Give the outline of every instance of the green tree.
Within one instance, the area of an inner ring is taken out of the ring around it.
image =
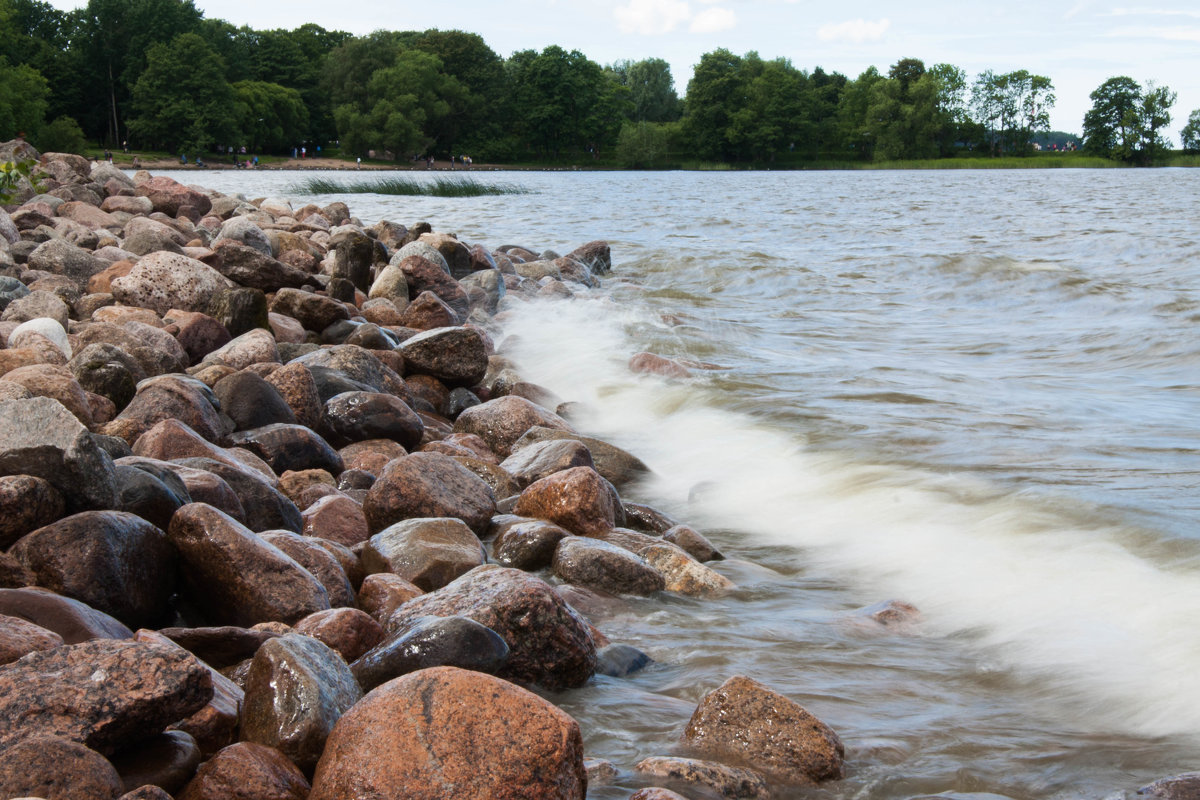
[[[622,166],[632,169],[646,169],[659,166],[668,155],[669,137],[666,125],[647,122],[627,122],[621,128],[616,147],[616,158]]]
[[[631,118],[638,122],[665,122],[678,120],[682,114],[682,104],[676,92],[669,64],[661,58],[650,58],[634,62],[626,60],[613,65],[613,70],[622,84],[629,87],[632,106]]]
[[[0,142],[15,138],[20,132],[32,137],[42,128],[48,104],[48,87],[44,78],[33,68],[24,64],[14,66],[9,64],[7,58],[0,56]]]
[[[837,113],[839,140],[843,151],[867,159],[873,158],[875,150],[875,130],[870,120],[869,115],[876,84],[887,79],[882,76],[875,67],[871,65],[853,81],[847,83],[841,95]]]
[[[742,58],[723,48],[703,54],[689,82],[685,99],[685,125],[694,144],[696,155],[701,159],[734,160],[736,154],[727,137],[727,132],[734,114],[745,100],[746,82]]]
[[[976,121],[985,129],[987,142],[994,155],[1003,152],[1019,155],[1031,153],[1033,137],[1037,132],[1049,130],[1049,112],[1056,100],[1051,79],[1020,70],[1000,75],[988,70],[980,74],[973,85],[971,105],[976,115]]]
[[[1171,122],[1170,108],[1174,105],[1177,95],[1166,86],[1158,86],[1151,82],[1146,87],[1139,106],[1138,123],[1140,138],[1140,159],[1143,164],[1153,163],[1166,150],[1170,148],[1170,142],[1159,132]]]
[[[1143,88],[1129,76],[1118,76],[1107,80],[1089,95],[1094,104],[1084,117],[1084,149],[1091,153],[1119,160],[1144,164],[1152,163],[1169,145],[1160,132],[1171,121],[1170,110],[1176,99],[1176,94],[1166,87],[1160,87],[1151,82]]]
[[[745,56],[742,63],[746,78],[744,103],[732,113],[725,137],[736,153],[749,155],[755,161],[774,160],[782,153],[790,150],[802,128],[803,96],[808,78],[784,58],[764,62],[753,52]]]
[[[124,121],[130,109],[132,90],[148,64],[149,50],[152,44],[169,42],[181,34],[199,31],[202,16],[191,0],[90,0],[76,17],[75,42],[82,56],[81,71],[77,78],[84,92],[83,97],[87,104],[77,116],[91,135],[114,144],[123,140],[125,129]]]
[[[253,151],[284,152],[305,140],[308,128],[309,113],[298,90],[277,84],[259,81],[239,81],[232,86],[236,100],[238,128]]]
[[[512,88],[513,125],[520,139],[536,154],[557,159],[568,152],[579,153],[600,146],[603,136],[602,123],[610,117],[603,108],[608,88],[602,68],[577,50],[567,51],[555,44],[540,52],[526,51],[515,53],[506,64],[509,84]]]
[[[51,122],[42,126],[33,141],[34,145],[42,152],[54,152],[82,154],[87,147],[87,143],[83,131],[74,119],[66,116],[59,116]]]
[[[1200,151],[1200,109],[1195,109],[1190,114],[1187,122],[1181,132],[1181,145],[1184,150],[1188,152],[1195,152]]]
[[[432,122],[427,132],[434,140],[433,148],[439,152],[448,152],[452,149],[479,155],[481,150],[486,151],[491,141],[500,135],[504,100],[506,96],[504,62],[479,35],[455,30],[443,31],[431,28],[413,38],[411,46],[435,56],[440,60],[443,72],[457,81],[463,91],[447,99],[449,107],[448,113]]]
[[[225,78],[223,64],[219,55],[200,35],[188,33],[176,37],[170,44],[154,44],[147,52],[147,68],[134,87],[132,108],[134,115],[129,124],[131,133],[143,146],[160,146],[172,151],[204,151],[219,143],[230,143],[238,138],[237,122],[238,114],[233,89]]]

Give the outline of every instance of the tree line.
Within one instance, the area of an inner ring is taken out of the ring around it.
[[[555,45],[499,57],[479,35],[456,30],[378,31],[362,37],[308,23],[292,30],[256,30],[205,17],[189,0],[90,0],[84,8],[63,12],[40,0],[0,0],[0,140],[23,132],[42,150],[79,150],[86,139],[113,148],[199,153],[232,147],[254,153],[287,153],[302,147],[313,153],[335,145],[343,156],[400,160],[468,154],[476,161],[570,163],[592,161],[640,168],[709,161],[752,165],[939,158],[960,155],[1029,155],[1043,142],[1066,147],[1068,135],[1048,136],[1055,95],[1051,78],[1021,70],[1005,73],[983,72],[972,79],[957,66],[904,58],[882,73],[873,66],[854,78],[820,68],[798,69],[789,60],[718,50],[702,55],[680,99],[668,63],[656,58],[603,65]],[[1162,136],[1176,96],[1169,89],[1118,75],[1097,88],[1083,123],[1083,150],[1130,163],[1153,163],[1171,144]],[[1184,149],[1200,149],[1200,109],[1184,129]]]

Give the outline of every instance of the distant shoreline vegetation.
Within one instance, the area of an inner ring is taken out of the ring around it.
[[[321,177],[314,177],[297,183],[290,187],[293,192],[301,194],[377,194],[405,196],[466,197],[518,195],[532,193],[527,188],[512,184],[482,182],[464,177],[427,180],[388,177],[365,180],[346,181]]]

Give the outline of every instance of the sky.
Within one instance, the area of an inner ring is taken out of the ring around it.
[[[966,70],[970,82],[983,69],[1001,73],[1022,69],[1051,78],[1058,101],[1050,113],[1052,129],[1080,133],[1090,93],[1111,76],[1126,75],[1143,84],[1152,81],[1178,93],[1167,133],[1178,146],[1179,132],[1191,111],[1200,108],[1200,0],[1147,0],[1147,6],[1121,0],[913,0],[857,0],[849,5],[809,0],[449,0],[421,4],[382,0],[254,0],[193,0],[204,15],[257,29],[294,28],[309,22],[359,35],[376,30],[456,29],[479,34],[503,58],[518,50],[543,48],[553,44],[580,51],[599,64],[655,57],[669,62],[680,96],[702,54],[723,47],[741,55],[754,49],[765,59],[783,57],[805,71],[818,67],[854,78],[872,64],[882,72],[903,57],[919,58],[929,65],[946,62]],[[87,5],[76,0],[50,0],[53,6],[68,9]]]

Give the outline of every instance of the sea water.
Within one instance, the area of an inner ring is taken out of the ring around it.
[[[712,565],[739,587],[716,601],[665,597],[611,600],[585,609],[611,640],[641,647],[656,663],[628,679],[602,678],[551,698],[580,721],[589,755],[611,759],[622,771],[614,787],[592,786],[591,798],[623,798],[640,783],[630,769],[642,757],[678,753],[678,738],[698,698],[734,674],[745,674],[795,699],[835,729],[847,746],[847,778],[795,796],[830,798],[986,797],[1037,798],[1117,797],[1163,775],[1200,769],[1200,335],[1200,172],[1181,169],[764,173],[478,173],[476,179],[523,185],[531,194],[465,200],[328,194],[295,202],[344,200],[361,220],[424,221],[473,243],[566,251],[593,238],[611,242],[614,268],[601,287],[566,302],[510,303],[500,344],[528,378],[581,405],[576,426],[639,454],[655,477],[625,494],[703,530],[728,557]],[[198,184],[249,196],[290,195],[294,174],[187,173]],[[632,374],[627,360],[643,350],[693,364],[689,378]],[[919,611],[891,626],[874,621],[871,610],[892,599]]]

